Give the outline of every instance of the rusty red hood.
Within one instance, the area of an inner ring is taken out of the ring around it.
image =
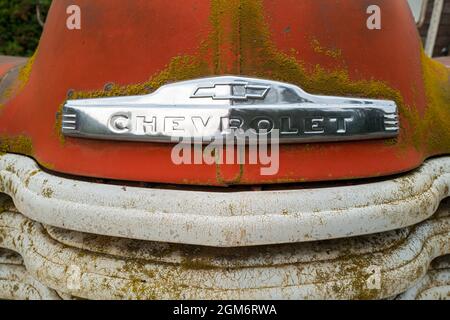
[[[26,154],[33,157],[44,167],[56,172],[80,176],[122,180],[196,185],[269,184],[279,183],[352,179],[384,176],[407,171],[420,166],[426,158],[450,152],[450,96],[449,73],[444,66],[424,56],[416,27],[406,1],[376,0],[371,1],[289,0],[210,0],[169,1],[111,0],[59,0],[53,2],[37,52],[21,69],[9,74],[10,82],[0,98],[0,132],[2,151]],[[280,145],[280,170],[275,176],[261,176],[260,165],[175,165],[171,159],[172,146],[166,144],[91,140],[62,137],[60,113],[67,98],[88,98],[147,94],[168,83],[217,75],[239,75],[292,83],[313,94],[394,100],[399,108],[401,128],[399,138],[363,141]],[[367,7],[374,4],[382,8],[382,30],[370,30],[366,27]],[[73,3],[81,7],[81,30],[68,30],[66,8]],[[0,66],[0,76],[7,74],[6,70],[21,62],[14,60]]]

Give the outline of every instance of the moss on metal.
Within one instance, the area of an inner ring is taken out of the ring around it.
[[[46,198],[51,198],[54,192],[53,189],[52,189],[48,187],[44,188],[42,191],[42,195]]]
[[[421,115],[414,106],[407,105],[400,91],[379,80],[373,79],[353,80],[343,63],[332,69],[317,65],[310,65],[299,59],[295,55],[280,51],[272,40],[261,0],[211,0],[211,12],[210,19],[211,31],[208,37],[201,44],[196,55],[175,56],[164,69],[151,77],[148,81],[123,86],[113,85],[106,89],[83,92],[73,92],[71,99],[95,98],[147,94],[170,82],[180,81],[207,76],[231,74],[270,79],[294,84],[313,94],[331,95],[394,100],[399,107],[402,120],[401,138],[388,140],[384,145],[405,148],[412,145],[419,151],[427,151],[433,153],[450,153],[450,112],[448,107],[450,99],[448,73],[447,69],[423,55],[422,60],[428,105],[426,115]],[[337,59],[342,55],[340,48],[325,48],[312,36],[311,45],[316,52]],[[242,168],[233,183],[239,183],[244,173]],[[55,125],[62,144],[64,140],[60,132],[60,121]],[[219,170],[216,178],[224,183]]]
[[[34,54],[30,57],[25,65],[20,69],[18,77],[19,85],[19,90],[23,89],[27,83],[28,83],[35,60],[36,56],[37,56],[38,50],[36,50]]]
[[[30,138],[23,135],[13,137],[5,137],[7,136],[0,137],[0,154],[10,153],[14,153],[28,155],[33,155],[33,146],[32,142]]]
[[[155,75],[147,82],[122,86],[114,84],[107,89],[109,90],[101,90],[85,92],[72,92],[70,99],[76,99],[95,98],[121,96],[139,95],[149,93],[155,90],[165,84],[176,81],[186,80],[207,75],[208,73],[205,67],[205,63],[193,56],[181,56],[173,58],[165,70]]]
[[[31,58],[30,56],[25,65],[14,68],[9,71],[10,74],[13,74],[13,77],[16,77],[13,82],[0,93],[0,110],[5,106],[5,102],[14,96],[22,90],[26,85],[28,83],[32,68],[34,64],[35,58],[37,54],[37,49]],[[16,76],[16,68],[20,68]]]
[[[342,50],[334,48],[327,48],[321,45],[319,41],[317,39],[313,38],[311,41],[311,45],[314,51],[314,52],[325,55],[332,58],[337,59],[342,57]]]
[[[383,98],[395,100],[402,108],[408,114],[400,92],[390,87],[384,82],[371,79],[354,81],[350,77],[348,72],[345,68],[327,69],[319,65],[311,66],[293,56],[279,50],[272,41],[269,29],[264,14],[262,0],[212,0],[210,21],[212,30],[210,34],[200,47],[197,55],[174,57],[164,70],[154,75],[146,82],[122,86],[114,85],[107,89],[82,92],[74,92],[70,98],[76,99],[108,97],[147,94],[170,82],[186,80],[204,76],[231,74],[251,76],[293,83],[312,93],[373,98]],[[335,57],[340,56],[340,50],[324,48],[318,42],[313,40],[313,47],[325,54]],[[208,57],[213,57],[212,63],[208,63]]]
[[[423,135],[424,142],[427,148],[427,151],[433,154],[446,153],[450,153],[450,70],[440,63],[427,57],[423,51],[422,54],[423,78],[425,87],[427,102],[427,111],[422,120],[422,126],[421,131]]]

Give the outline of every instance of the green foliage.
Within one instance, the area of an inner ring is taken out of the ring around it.
[[[41,18],[44,22],[52,0],[0,0],[0,55],[31,56],[34,52],[38,44],[42,32],[42,28],[37,19],[36,6],[39,3]]]

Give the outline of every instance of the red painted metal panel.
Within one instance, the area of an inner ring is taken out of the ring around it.
[[[54,2],[30,73],[25,85],[2,108],[0,118],[0,137],[12,139],[21,136],[29,138],[33,146],[32,156],[44,166],[58,172],[89,177],[165,183],[210,185],[249,184],[314,181],[375,177],[403,172],[418,167],[427,157],[450,152],[450,145],[446,140],[430,145],[422,131],[444,130],[442,124],[437,125],[431,121],[428,127],[421,125],[431,108],[424,79],[425,66],[418,34],[406,1],[376,0],[367,1],[355,0],[340,1],[328,0],[233,0],[229,1],[181,0],[128,0],[60,0]],[[57,113],[67,97],[68,91],[83,92],[101,90],[108,82],[121,86],[141,84],[154,88],[169,81],[183,80],[195,75],[231,74],[262,77],[294,83],[313,93],[386,98],[398,97],[403,103],[401,110],[402,132],[397,141],[369,141],[281,146],[280,171],[276,176],[260,176],[260,165],[174,165],[171,160],[171,146],[159,144],[101,141],[68,138],[62,141],[58,133]],[[67,17],[66,8],[72,4],[80,5],[82,12],[82,30],[68,30],[65,26]],[[382,30],[370,30],[366,27],[367,7],[377,3],[382,9]],[[449,131],[434,133],[446,137]],[[449,116],[444,109],[444,121]]]

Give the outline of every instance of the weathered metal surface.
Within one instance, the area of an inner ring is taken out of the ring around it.
[[[12,251],[3,249],[0,248],[0,264],[19,265],[23,265],[23,261],[21,257],[16,253]],[[4,196],[5,195],[0,196],[3,198]]]
[[[23,58],[3,56],[0,56],[0,111],[4,105],[16,92],[18,88],[16,84],[18,77],[19,79],[20,72],[28,59]]]
[[[22,65],[26,63],[27,59],[26,58],[7,56],[1,56],[0,54],[0,80],[12,69],[20,65]],[[0,90],[0,94],[2,94],[4,90]]]
[[[409,226],[425,220],[435,212],[441,200],[450,195],[450,156],[430,160],[421,168],[409,174],[385,181],[362,184],[315,188],[292,189],[267,191],[215,192],[132,187],[79,181],[51,175],[41,170],[34,161],[26,157],[8,154],[0,157],[0,190],[10,195],[21,212],[33,220],[55,226],[83,232],[113,236],[146,240],[188,244],[228,247],[288,243],[329,239],[375,233]]]
[[[38,281],[31,277],[26,269],[23,265],[23,259],[17,254],[0,249],[0,299],[17,300],[59,300],[59,297],[55,291],[43,285]]]
[[[227,249],[173,245],[104,237],[68,231],[44,226],[28,219],[18,213],[4,212],[0,215],[0,246],[17,252],[23,257],[25,266],[29,273],[43,284],[69,296],[93,299],[281,299],[375,299],[395,296],[405,291],[426,275],[431,260],[450,253],[450,206],[447,200],[434,218],[414,227],[376,235],[331,241],[277,246]]]
[[[427,157],[450,152],[448,94],[448,72],[422,54],[416,27],[406,1],[377,0],[383,12],[383,29],[370,31],[367,27],[367,7],[358,0],[339,2],[324,0],[295,1],[239,0],[226,1],[212,0],[141,1],[81,0],[60,0],[53,3],[35,61],[28,63],[18,81],[21,88],[5,102],[0,118],[0,140],[26,138],[27,149],[11,147],[6,151],[30,154],[44,167],[63,173],[112,179],[198,185],[267,184],[375,177],[403,172],[418,167]],[[395,100],[399,107],[402,126],[399,140],[334,143],[322,143],[292,147],[283,145],[280,151],[280,171],[274,177],[261,176],[257,165],[194,165],[178,166],[171,161],[171,147],[157,144],[129,143],[63,138],[59,135],[61,123],[55,117],[68,97],[67,92],[73,92],[72,99],[108,96],[146,94],[170,82],[227,74],[248,76],[292,83],[314,94]],[[81,30],[66,29],[66,7],[73,4],[80,5],[83,13]]]
[[[421,279],[416,283],[414,287],[398,297],[398,300],[450,300],[450,256],[444,256],[446,257],[439,258],[433,262],[431,270]]]
[[[28,273],[24,266],[0,264],[0,299],[7,300],[62,300],[56,292],[56,291],[49,288],[43,285],[28,274]]]

